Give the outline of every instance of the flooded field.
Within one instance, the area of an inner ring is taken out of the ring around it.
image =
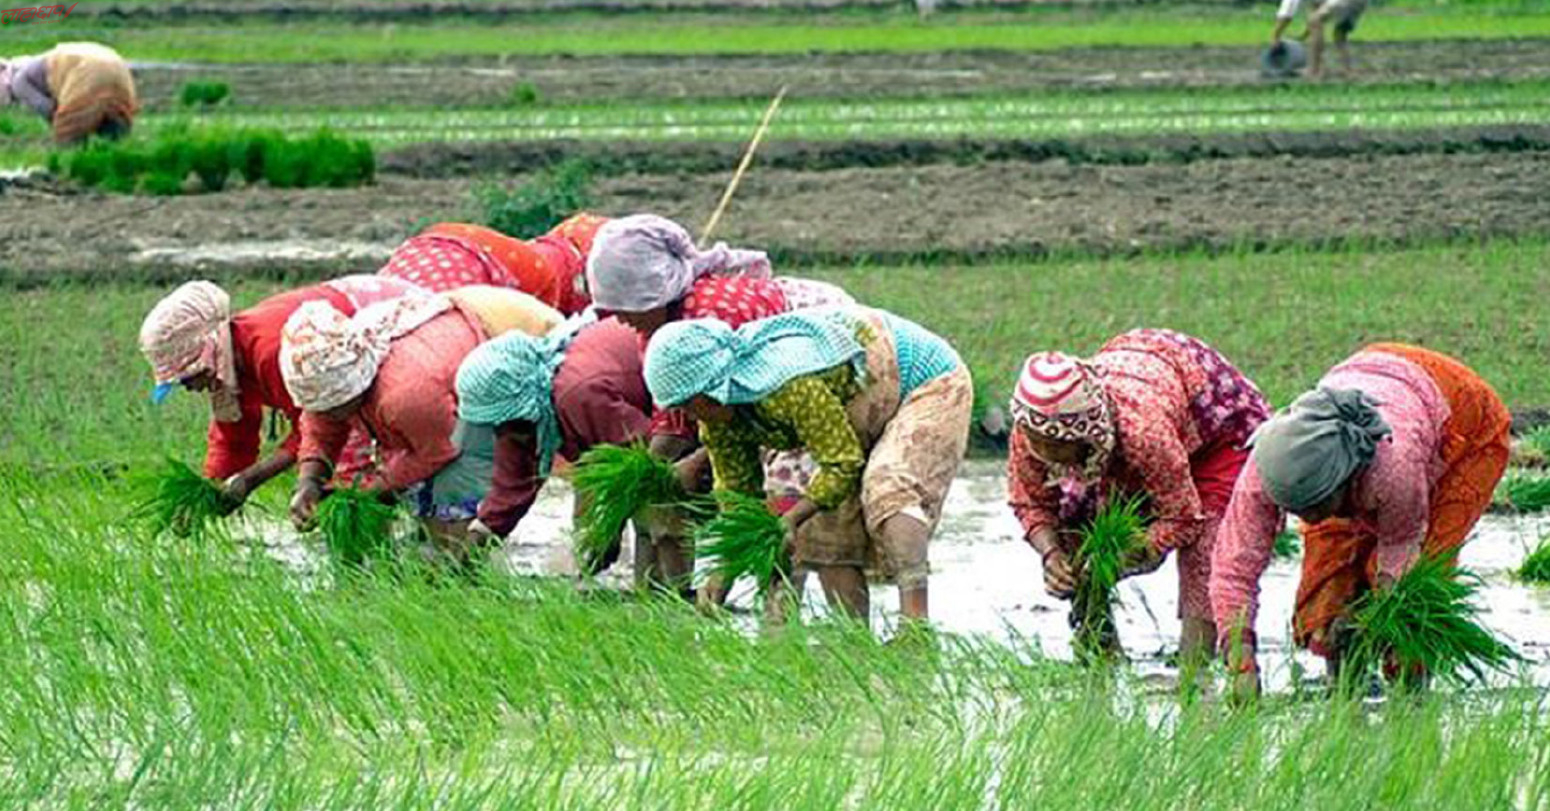
[[[1071,657],[1068,605],[1044,593],[1039,557],[1022,541],[1017,521],[1005,505],[1005,485],[998,462],[971,462],[953,488],[942,525],[931,547],[933,619],[940,628],[954,633],[986,636],[1013,645],[1034,645],[1041,653],[1063,659]],[[1484,519],[1462,554],[1462,564],[1483,578],[1483,621],[1523,655],[1535,683],[1550,684],[1550,591],[1518,583],[1512,573],[1540,537],[1550,530],[1550,517],[1493,515]],[[1177,575],[1171,559],[1154,574],[1123,581],[1117,621],[1122,642],[1139,676],[1162,685],[1171,684],[1177,673],[1170,660],[1178,648]],[[1277,560],[1263,578],[1258,632],[1261,643],[1261,665],[1268,690],[1288,691],[1299,681],[1310,684],[1323,674],[1322,659],[1291,647],[1291,613],[1300,570],[1300,560]],[[569,547],[570,489],[561,481],[551,480],[536,507],[497,556],[497,566],[516,575],[574,577],[578,571]],[[269,539],[271,553],[309,574],[323,573],[322,561],[291,533],[271,526],[258,530]],[[873,628],[889,630],[897,618],[897,593],[891,586],[873,589]],[[600,587],[626,588],[630,581],[628,547],[618,564],[599,578]],[[751,585],[744,583],[731,596],[732,607],[745,610],[744,621],[751,632],[756,625]],[[807,579],[804,611],[821,616],[827,610],[815,577]]]

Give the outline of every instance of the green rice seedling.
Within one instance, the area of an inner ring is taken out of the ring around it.
[[[687,499],[672,463],[651,453],[642,442],[627,446],[601,445],[591,448],[579,458],[572,474],[572,483],[583,506],[576,519],[574,548],[577,559],[587,571],[595,571],[618,540],[626,522],[646,508],[679,505]]]
[[[719,509],[715,515],[697,525],[693,533],[696,556],[709,562],[707,573],[728,585],[745,575],[754,579],[761,597],[766,595],[778,575],[782,580],[790,575],[790,560],[785,548],[786,530],[784,521],[770,510],[762,499],[735,492],[717,493]]]
[[[512,106],[519,107],[536,105],[540,102],[541,96],[536,86],[531,82],[523,81],[513,86],[508,97],[509,102]]]
[[[213,107],[230,98],[230,87],[226,82],[208,81],[191,81],[183,85],[180,94],[181,104],[185,107]]]
[[[1300,534],[1295,530],[1287,528],[1279,532],[1275,537],[1273,545],[1273,556],[1277,559],[1293,559],[1300,555],[1301,551]]]
[[[1525,582],[1537,584],[1550,584],[1550,536],[1541,539],[1536,548],[1531,551],[1517,570],[1518,578]]]
[[[1538,512],[1550,507],[1550,476],[1537,476],[1522,474],[1515,474],[1505,479],[1502,485],[1502,493],[1507,503],[1515,510],[1521,512]]]
[[[388,558],[392,548],[392,526],[397,516],[397,509],[381,501],[376,493],[356,488],[342,488],[332,492],[318,507],[317,524],[331,555],[341,564],[351,567],[360,567],[370,560]]]
[[[1127,558],[1146,542],[1142,513],[1142,497],[1109,499],[1084,529],[1074,563],[1080,568],[1080,579],[1073,599],[1072,624],[1075,634],[1073,646],[1079,657],[1085,660],[1098,660],[1117,647],[1117,637],[1113,619],[1113,606],[1116,599],[1116,590]]]
[[[1387,588],[1369,591],[1353,603],[1350,616],[1350,637],[1342,656],[1341,684],[1347,687],[1365,685],[1371,675],[1388,669],[1403,683],[1416,676],[1434,677],[1461,684],[1483,681],[1488,671],[1503,671],[1520,657],[1476,620],[1477,612],[1471,601],[1482,584],[1478,577],[1439,557],[1425,557]]]
[[[219,486],[184,463],[169,457],[165,461],[161,472],[148,480],[150,494],[137,506],[136,511],[154,535],[172,534],[181,537],[204,538],[215,528],[223,517],[231,513],[237,505],[227,498]]]

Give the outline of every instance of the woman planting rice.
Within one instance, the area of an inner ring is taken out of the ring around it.
[[[723,243],[701,252],[681,225],[654,215],[636,215],[615,220],[600,228],[587,264],[588,285],[600,314],[612,314],[638,331],[644,340],[668,322],[711,317],[735,328],[754,320],[810,307],[854,305],[854,300],[838,287],[817,281],[784,277],[771,279],[769,258],[762,252],[727,248]],[[696,443],[693,422],[681,409],[664,409],[653,416],[650,433],[652,450],[666,459],[679,459],[682,478],[690,485],[702,479],[706,464],[704,453],[693,453]],[[801,453],[772,454],[766,473],[766,489],[782,508],[796,503],[814,472],[813,464]],[[670,534],[671,528],[657,527],[658,536]],[[658,547],[668,545],[664,537],[658,537]]]
[[[785,513],[788,542],[796,567],[817,570],[830,602],[863,619],[870,613],[865,567],[875,564],[899,584],[903,615],[914,620],[927,618],[927,544],[965,450],[974,392],[970,375],[949,344],[913,323],[884,312],[860,308],[806,310],[752,322],[736,329],[714,319],[698,319],[667,324],[652,337],[645,362],[646,381],[658,405],[685,408],[699,424],[718,490],[758,495],[763,487],[762,449],[808,450],[819,469],[802,498]]]
[[[584,285],[584,269],[596,232],[608,219],[585,213],[574,216],[534,240],[517,239],[483,226],[458,223],[436,223],[400,245],[379,273],[412,282],[435,293],[470,285],[487,285],[522,290],[566,315],[578,313],[590,303]]]
[[[1216,636],[1208,592],[1212,548],[1235,483],[1247,457],[1244,441],[1270,414],[1269,406],[1255,385],[1214,349],[1193,337],[1166,330],[1137,330],[1116,337],[1086,362],[1060,353],[1036,354],[1027,360],[1010,405],[1016,426],[1011,439],[1008,474],[1010,504],[1022,523],[1027,541],[1042,555],[1046,588],[1054,596],[1070,599],[1079,582],[1073,559],[1078,529],[1093,518],[1098,504],[1120,492],[1145,495],[1151,520],[1146,543],[1126,563],[1126,576],[1156,569],[1170,551],[1178,550],[1181,644],[1185,654],[1208,657]]]
[[[1336,671],[1346,640],[1344,616],[1353,601],[1373,588],[1385,588],[1424,556],[1452,560],[1488,504],[1505,469],[1509,448],[1510,414],[1490,386],[1464,365],[1439,353],[1400,344],[1374,344],[1327,372],[1319,385],[1261,427],[1225,517],[1214,556],[1210,595],[1224,650],[1237,674],[1240,693],[1258,691],[1258,673],[1254,655],[1258,581],[1268,564],[1275,535],[1289,511],[1302,522],[1304,561],[1294,617],[1294,640],[1328,659]]]
[[[464,422],[495,429],[494,477],[469,534],[485,538],[508,535],[532,507],[556,454],[572,460],[598,444],[625,445],[645,437],[652,405],[644,383],[638,342],[634,332],[613,318],[594,323],[575,319],[544,338],[512,333],[478,347],[463,362],[456,377],[459,416]],[[678,563],[669,576],[680,576],[688,571],[677,548],[666,550]]]
[[[129,134],[137,107],[136,91],[128,65],[116,51],[97,43],[75,42],[59,44],[43,54],[0,62],[0,103],[23,103],[52,123],[55,142],[62,144],[77,143],[94,134],[116,139]]]
[[[484,294],[477,308],[458,295],[416,294],[368,307],[349,318],[323,302],[307,302],[284,325],[280,363],[286,388],[303,411],[299,477],[291,506],[292,520],[302,527],[311,522],[328,478],[353,423],[367,430],[377,443],[378,477],[367,486],[384,494],[406,494],[415,513],[442,538],[460,538],[490,482],[493,459],[493,432],[457,424],[454,377],[464,358],[488,337],[502,332],[504,324],[528,324],[527,331],[542,334],[559,322],[559,315],[534,299],[515,291],[491,288],[467,288]]]
[[[251,492],[293,464],[301,439],[298,428],[301,411],[285,388],[280,369],[281,331],[286,321],[304,302],[319,301],[349,316],[370,305],[407,294],[416,289],[404,282],[373,276],[351,276],[279,294],[232,315],[228,293],[208,281],[194,281],[181,286],[154,306],[141,327],[139,344],[155,375],[154,401],[161,402],[178,385],[208,394],[213,412],[208,432],[204,476],[222,480],[228,505],[240,505]],[[283,414],[292,427],[288,437],[270,457],[260,461],[264,408]],[[366,464],[365,441],[359,438],[343,456],[340,475],[347,481]]]

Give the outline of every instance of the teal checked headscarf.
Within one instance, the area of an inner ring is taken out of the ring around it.
[[[544,337],[536,338],[517,331],[509,332],[479,346],[464,359],[456,376],[459,418],[466,422],[481,425],[495,425],[515,421],[531,422],[535,426],[540,454],[540,476],[549,474],[554,454],[563,442],[553,403],[553,383],[555,374],[564,360],[566,350],[582,328],[596,321],[594,310],[589,310],[562,323]]]
[[[671,323],[656,331],[648,346],[644,364],[645,381],[658,406],[677,407],[701,393],[725,405],[757,403],[794,378],[850,363],[864,372],[865,350],[858,336],[863,323],[840,309],[801,310],[751,322],[736,329],[717,319],[696,319]]]

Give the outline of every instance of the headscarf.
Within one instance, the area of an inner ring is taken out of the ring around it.
[[[863,326],[840,310],[812,310],[785,314],[748,323],[735,330],[718,319],[696,319],[669,323],[652,335],[644,362],[644,377],[655,401],[661,407],[677,407],[699,393],[728,406],[758,402],[792,379],[847,363],[863,373],[866,350],[858,336]]]
[[[20,59],[0,59],[0,107],[11,105],[14,99],[11,86],[16,73],[20,68]]]
[[[1092,448],[1080,469],[1045,461],[1053,482],[1070,477],[1089,483],[1101,478],[1117,444],[1117,430],[1108,398],[1102,387],[1098,370],[1077,358],[1058,352],[1046,352],[1027,357],[1010,405],[1010,410],[1015,421],[1038,435],[1062,442],[1087,444]]]
[[[369,389],[394,339],[408,333],[449,308],[451,303],[442,296],[417,292],[369,306],[349,318],[324,301],[306,301],[289,317],[283,328],[280,355],[281,372],[287,389],[298,406],[307,411],[327,411],[348,402]]]
[[[540,475],[548,476],[554,454],[563,442],[553,402],[553,379],[565,357],[566,350],[582,328],[596,321],[595,312],[590,309],[566,321],[544,337],[535,337],[519,332],[509,332],[479,346],[465,358],[456,375],[459,418],[466,422],[481,425],[496,425],[517,420],[534,423],[536,429],[540,456]]]
[[[193,281],[182,285],[155,305],[143,322],[139,335],[140,349],[152,367],[156,385],[151,396],[154,402],[161,403],[182,379],[206,372],[213,374],[217,384],[208,392],[214,416],[220,422],[237,422],[241,417],[235,361],[230,326],[230,297],[219,286],[207,281]]]
[[[686,230],[676,223],[655,215],[635,215],[610,221],[598,230],[586,266],[588,289],[596,306],[607,311],[642,312],[662,307],[686,297],[697,279],[711,273],[756,278],[768,278],[771,272],[769,260],[764,252],[728,248],[725,243],[718,243],[708,250],[700,251]]]
[[[1376,407],[1382,403],[1358,390],[1321,387],[1300,396],[1289,408],[1266,421],[1251,438],[1251,456],[1269,495],[1282,508],[1296,513],[1325,501],[1358,470],[1373,461],[1379,442],[1393,431]]]

